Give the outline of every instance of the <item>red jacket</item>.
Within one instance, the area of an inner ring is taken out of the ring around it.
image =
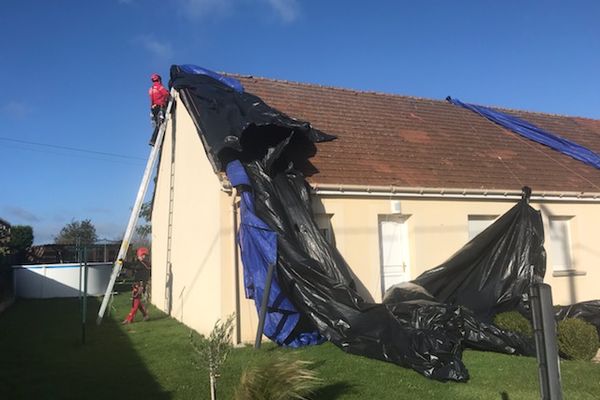
[[[154,82],[152,86],[149,90],[149,95],[151,103],[151,107],[153,108],[157,106],[165,107],[168,101],[169,93],[167,89],[159,82]]]

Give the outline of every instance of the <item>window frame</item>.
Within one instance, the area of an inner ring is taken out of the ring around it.
[[[496,214],[467,214],[467,235],[468,241],[472,240],[486,229],[496,221],[500,216]],[[485,228],[481,230],[475,235],[471,237],[471,221],[491,221]]]
[[[553,274],[569,273],[575,271],[572,242],[573,244],[572,233],[572,229],[571,224],[574,216],[558,215],[548,215],[548,226],[549,256],[549,263],[552,270]],[[566,247],[564,243],[559,244],[567,250],[567,255],[559,258],[567,258],[567,264],[563,265],[556,262],[557,258],[557,254],[555,251],[556,245],[553,241],[553,234],[552,225],[556,221],[560,221],[565,223],[566,231]]]

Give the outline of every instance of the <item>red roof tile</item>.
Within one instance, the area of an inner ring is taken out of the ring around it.
[[[260,78],[236,76],[248,91],[260,97],[270,105],[293,117],[311,122],[313,126],[327,133],[338,136],[337,140],[317,145],[318,152],[310,161],[320,172],[308,178],[311,183],[330,184],[391,185],[402,187],[500,190],[518,190],[526,184],[536,191],[585,192],[600,192],[600,170],[594,168],[542,145],[526,139],[499,126],[470,111],[442,101],[387,94],[351,90]],[[600,120],[509,110],[502,110],[578,143],[600,154]]]

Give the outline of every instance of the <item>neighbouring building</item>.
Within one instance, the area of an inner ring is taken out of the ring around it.
[[[237,77],[248,92],[257,95],[270,105],[293,117],[311,122],[318,130],[338,136],[335,141],[317,144],[317,154],[310,160],[314,169],[306,172],[314,190],[313,209],[323,235],[338,248],[354,272],[362,295],[379,302],[386,287],[410,279],[441,263],[511,207],[521,196],[521,188],[526,185],[533,189],[531,205],[542,212],[548,257],[545,281],[552,286],[555,304],[566,304],[600,298],[600,253],[597,242],[600,225],[600,170],[510,132],[472,112],[443,101],[352,90],[260,78]],[[195,126],[184,105],[179,103],[167,128],[158,169],[152,216],[152,300],[155,305],[202,333],[209,332],[216,320],[236,311],[241,321],[235,336],[242,341],[252,340],[258,321],[254,302],[244,298],[241,261],[236,262],[235,233],[238,200],[224,177],[213,170]],[[600,153],[600,121],[584,118],[511,110],[503,110]]]
[[[32,264],[74,263],[79,261],[80,254],[78,254],[78,248],[74,245],[54,244],[33,245],[28,253],[28,262]],[[120,246],[120,241],[100,240],[91,245],[86,245],[86,257],[88,262],[103,262],[112,261],[117,259]]]

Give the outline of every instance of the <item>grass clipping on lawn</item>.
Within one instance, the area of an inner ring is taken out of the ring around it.
[[[277,357],[267,361],[260,365],[247,370],[242,373],[240,384],[235,393],[235,400],[278,400],[297,399],[302,400],[314,392],[321,381],[316,375],[315,371],[309,368],[310,362],[299,360],[291,360],[281,357]]]

